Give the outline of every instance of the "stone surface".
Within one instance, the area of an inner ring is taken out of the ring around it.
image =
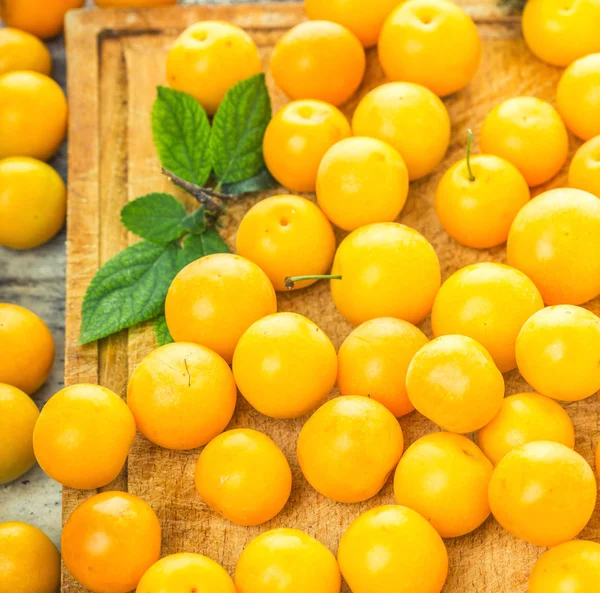
[[[64,229],[47,244],[36,249],[25,251],[14,251],[0,247],[0,301],[17,304],[32,310],[42,318],[50,328],[55,342],[56,354],[53,370],[49,380],[33,397],[40,408],[51,395],[63,387],[64,363],[65,280],[65,243],[66,233]],[[30,523],[40,528],[58,544],[60,537],[61,515],[61,486],[45,475],[36,465],[32,470],[13,483],[0,487],[0,522],[20,520]],[[66,72],[63,39],[59,38],[47,42],[53,58],[53,77],[65,88]],[[66,181],[67,169],[65,142],[59,152],[50,162]]]

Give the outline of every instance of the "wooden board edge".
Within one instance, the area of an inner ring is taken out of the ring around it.
[[[67,235],[67,278],[65,356],[65,385],[80,382],[99,382],[99,347],[97,343],[82,346],[78,343],[81,304],[85,291],[100,263],[100,193],[99,164],[100,160],[99,83],[99,48],[103,38],[122,35],[177,30],[197,20],[206,18],[231,19],[244,26],[244,21],[254,28],[272,29],[275,21],[278,28],[296,23],[304,17],[302,4],[297,2],[282,3],[178,6],[138,10],[86,8],[69,12],[66,17],[66,50],[69,67],[67,83],[70,111],[69,121],[71,134],[68,153],[69,189]],[[463,5],[479,22],[506,22],[512,26],[518,17],[507,15],[493,3],[468,0]],[[77,81],[70,72],[77,72]],[[269,17],[275,14],[281,18],[275,19]]]
[[[304,18],[303,2],[296,2],[276,2],[218,5],[207,5],[201,4],[135,9],[100,9],[96,7],[84,8],[70,11],[66,17],[66,29],[75,30],[82,27],[92,27],[103,35],[118,34],[123,31],[134,31],[151,32],[155,30],[161,31],[171,29],[179,30],[201,19],[216,18],[223,20],[236,20],[242,27],[245,19],[254,28],[274,28],[269,19],[256,18],[257,14],[262,15],[276,13],[280,18],[289,15],[291,24],[296,23],[299,17]],[[498,4],[489,1],[473,0],[463,0],[459,5],[478,23],[504,23],[508,25],[520,24],[521,18],[520,14],[512,14]],[[278,28],[286,25],[281,23]]]
[[[291,24],[297,22],[299,16],[304,15],[302,4],[297,2],[217,5],[193,5],[138,9],[101,9],[94,7],[84,8],[70,11],[66,17],[66,30],[89,27],[102,35],[120,34],[124,31],[143,32],[179,30],[199,20],[206,19],[235,20],[243,27],[243,21],[248,20],[248,26],[271,29],[273,26],[269,19],[257,19],[255,16],[276,13],[282,18],[289,14]]]
[[[66,309],[65,346],[65,386],[83,382],[97,383],[99,375],[99,345],[95,343],[81,347],[79,341],[81,304],[87,287],[99,265],[99,190],[98,167],[99,146],[98,139],[98,78],[97,37],[101,28],[96,26],[81,25],[68,14],[65,34],[66,52],[69,71],[79,73],[76,81],[71,74],[67,76],[67,90],[69,106],[68,183],[67,225]],[[90,492],[79,492],[63,487],[62,496],[62,517],[63,525],[72,510],[88,496]],[[63,562],[61,574],[61,591],[65,590],[64,583],[67,572]]]
[[[67,16],[67,55],[70,68],[77,71],[79,78],[68,77],[68,89],[70,105],[70,130],[74,132],[69,148],[69,191],[67,249],[67,297],[66,308],[67,324],[65,346],[65,384],[99,381],[100,348],[97,344],[82,347],[78,343],[81,303],[84,291],[101,263],[100,218],[101,197],[100,192],[101,129],[98,111],[100,107],[100,50],[102,40],[111,37],[166,32],[175,34],[189,24],[201,19],[212,18],[232,20],[241,25],[247,20],[252,29],[281,29],[303,18],[302,5],[297,3],[251,5],[179,7],[133,11],[88,9],[75,12]],[[77,503],[95,492],[81,492],[65,489],[63,496],[63,522]],[[473,13],[477,22],[483,24],[505,23],[512,27],[517,23],[514,17],[499,16],[493,11]],[[269,12],[290,17],[275,26],[270,22]]]
[[[98,184],[98,123],[95,111],[98,106],[98,64],[96,48],[99,27],[79,26],[76,20],[67,18],[71,24],[66,31],[66,51],[69,70],[78,72],[79,79],[74,80],[72,76],[67,75],[67,91],[69,106],[68,181],[67,238],[66,246],[67,254],[66,327],[65,356],[65,384],[69,385],[77,382],[97,380],[98,344],[81,346],[78,341],[80,326],[80,308],[84,293],[72,290],[74,286],[92,278],[98,266],[98,211],[99,203]],[[71,359],[78,361],[75,369],[70,363]]]

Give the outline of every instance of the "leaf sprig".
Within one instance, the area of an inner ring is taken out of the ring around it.
[[[80,343],[89,343],[143,322],[154,320],[157,341],[161,345],[172,341],[164,314],[164,304],[168,289],[176,274],[188,264],[205,255],[230,252],[214,225],[227,200],[276,185],[265,167],[262,151],[262,141],[266,127],[271,117],[271,105],[263,74],[258,74],[237,84],[228,91],[211,124],[202,106],[190,95],[164,87],[158,87],[152,114],[153,139],[164,173],[177,185],[185,190],[201,204],[197,210],[188,213],[182,203],[170,194],[154,192],[136,199],[124,206],[120,214],[123,225],[143,240],[127,248],[104,264],[95,275],[87,290],[83,301]],[[212,178],[215,187],[206,186]]]
[[[266,86],[264,74],[258,74],[236,84],[229,90],[214,117],[212,127],[202,106],[186,93],[163,87],[158,87],[158,94],[152,110],[152,126],[154,142],[166,175],[177,185],[187,191],[210,210],[218,212],[219,203],[213,198],[222,199],[222,195],[236,195],[273,187],[275,183],[265,166],[262,148],[262,140],[272,114],[270,98]],[[216,181],[214,189],[205,187],[212,173]]]
[[[104,264],[95,275],[86,292],[82,308],[81,343],[88,343],[137,324],[156,318],[157,339],[161,344],[169,341],[168,332],[160,325],[167,291],[176,274],[188,264],[203,256],[214,253],[228,253],[229,249],[214,227],[207,227],[203,207],[188,215],[180,202],[171,195],[160,193],[154,193],[139,198],[126,205],[121,212],[121,220],[128,229],[144,239],[130,246]]]

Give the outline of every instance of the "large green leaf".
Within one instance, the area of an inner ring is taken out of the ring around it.
[[[214,171],[221,185],[235,183],[251,178],[258,174],[264,166],[262,144],[265,131],[271,117],[271,104],[265,81],[264,74],[258,74],[236,84],[228,91],[214,118],[210,142],[210,150]]]
[[[206,212],[204,206],[200,206],[199,208],[185,218],[182,222],[182,224],[186,231],[193,234],[203,234],[206,230]]]
[[[152,113],[152,127],[154,142],[163,167],[189,182],[201,186],[205,184],[211,172],[212,164],[209,149],[211,130],[207,115],[201,105],[191,95],[165,87],[159,86],[157,90],[157,98],[154,103]]]
[[[183,248],[179,254],[178,264],[181,269],[190,263],[204,256],[216,253],[229,253],[230,251],[228,247],[214,227],[208,227],[203,234],[195,235],[188,235],[183,242]]]
[[[266,167],[263,167],[256,175],[245,180],[236,183],[224,184],[221,189],[222,193],[232,195],[239,195],[274,188],[278,186],[277,181],[272,176]]]
[[[186,210],[182,203],[172,196],[164,193],[152,193],[134,200],[125,205],[121,211],[121,220],[125,227],[135,234],[153,243],[160,244],[166,244],[181,237],[186,231],[184,223],[186,218]]]
[[[168,245],[156,245],[145,240],[127,248],[104,264],[97,273],[88,287],[83,303],[80,343],[88,343],[137,324],[157,317],[162,311],[168,289],[178,270],[178,252],[181,251],[174,242]]]
[[[165,315],[163,314],[157,317],[154,321],[155,334],[158,345],[161,346],[171,343],[174,341],[169,331],[166,321]]]

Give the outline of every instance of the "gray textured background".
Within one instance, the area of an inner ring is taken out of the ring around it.
[[[19,252],[0,247],[0,301],[21,305],[35,312],[47,323],[53,335],[56,347],[56,356],[53,371],[45,386],[33,396],[39,407],[64,384],[65,263],[65,243],[66,233],[64,229],[53,240],[37,249]],[[49,478],[36,466],[24,476],[11,484],[0,486],[0,522],[19,520],[28,522],[39,527],[58,544],[61,530],[61,487]],[[53,58],[53,76],[64,89],[66,81],[66,69],[63,38],[58,38],[47,42]],[[59,152],[50,162],[67,181],[66,142]],[[252,0],[208,0],[201,2],[186,0],[186,4],[239,4],[252,2]]]
[[[66,233],[64,229],[48,243],[36,249],[24,251],[13,251],[0,247],[0,301],[21,305],[33,311],[43,319],[51,330],[56,345],[56,355],[52,373],[48,381],[33,397],[39,407],[53,394],[63,386],[64,380],[65,263],[65,243]],[[0,487],[0,522],[19,520],[38,526],[58,544],[60,534],[61,512],[60,500],[61,486],[46,476],[39,467],[35,467],[15,482]],[[64,88],[66,80],[64,45],[61,37],[47,42],[53,58],[53,76]],[[67,168],[65,143],[50,163],[66,179]]]

